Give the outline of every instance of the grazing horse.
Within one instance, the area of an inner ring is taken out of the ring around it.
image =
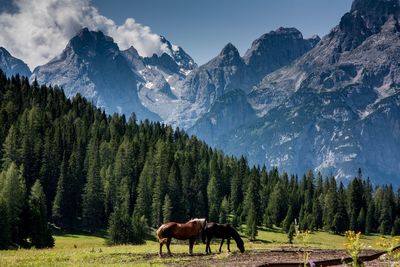
[[[167,223],[160,226],[157,231],[156,234],[160,244],[160,248],[159,255],[161,258],[162,254],[162,247],[165,243],[168,250],[168,254],[171,255],[170,247],[171,239],[174,238],[181,240],[185,240],[189,239],[189,254],[192,256],[194,243],[196,239],[203,230],[206,225],[206,219],[199,219],[195,218],[183,224],[172,222]]]
[[[237,246],[242,254],[245,250],[244,245],[244,243],[237,231],[229,224],[220,224],[212,222],[211,223],[207,223],[202,233],[202,237],[203,243],[206,243],[206,252],[207,254],[211,253],[210,244],[211,240],[213,237],[220,238],[222,239],[220,245],[219,252],[221,252],[221,250],[224,240],[227,239],[228,252],[230,252],[230,239],[233,238],[236,242]]]

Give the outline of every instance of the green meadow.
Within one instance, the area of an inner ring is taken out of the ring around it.
[[[154,240],[148,240],[144,245],[133,245],[107,246],[105,237],[80,234],[57,234],[55,237],[55,247],[51,249],[20,249],[16,250],[0,251],[0,266],[116,266],[167,266],[175,264],[178,265],[182,263],[188,264],[192,261],[205,260],[210,258],[220,260],[221,264],[228,255],[225,241],[223,249],[221,254],[216,253],[219,247],[219,240],[214,240],[211,249],[214,254],[210,256],[198,257],[187,256],[188,248],[187,242],[178,242],[174,241],[171,245],[171,250],[174,255],[170,257],[159,258],[157,254],[159,247],[158,243]],[[244,237],[246,253],[250,251],[269,250],[278,250],[300,245],[295,240],[293,245],[287,244],[287,235],[282,233],[278,230],[272,231],[260,230],[256,241],[251,242]],[[310,235],[309,246],[312,248],[329,249],[343,249],[345,240],[343,236],[334,235],[326,232],[317,232]],[[362,241],[365,245],[365,249],[380,249],[376,243],[379,237],[378,235],[362,236]],[[205,245],[199,240],[194,249],[194,255],[204,254]],[[233,254],[238,252],[235,242],[231,240],[231,250]],[[164,246],[164,253],[166,249]]]

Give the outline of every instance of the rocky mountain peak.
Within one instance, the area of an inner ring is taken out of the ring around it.
[[[310,50],[321,40],[318,36],[310,39],[304,39],[302,34],[297,28],[285,28],[281,27],[274,31],[264,34],[253,42],[251,48],[247,50],[243,58],[249,69],[253,72],[255,76],[254,78],[256,82],[260,81],[264,76],[278,69],[291,63],[291,62]]]
[[[8,76],[19,74],[23,76],[28,77],[32,74],[28,66],[21,60],[12,56],[4,47],[0,47],[0,69]]]
[[[112,38],[103,34],[103,32],[99,31],[91,31],[87,28],[83,28],[70,40],[65,50],[73,50],[76,54],[88,56],[93,56],[97,54],[102,54],[107,55],[111,52],[117,54],[119,51],[118,45],[114,42]]]
[[[352,5],[351,11],[345,14],[342,18],[339,25],[340,45],[340,51],[349,51],[357,47],[370,36],[379,32],[388,20],[390,18],[398,18],[400,15],[400,5],[399,0],[355,0]],[[331,35],[338,34],[334,30]]]
[[[298,29],[291,27],[289,28],[281,27],[276,30],[264,35],[266,37],[273,35],[288,35],[296,39],[303,39],[303,35],[302,34]]]
[[[237,49],[232,43],[228,43],[228,44],[224,46],[220,53],[220,56],[224,57],[235,58],[240,57],[240,55]]]
[[[188,71],[197,68],[197,65],[191,57],[179,46],[174,45],[169,42],[164,36],[160,36],[160,39],[162,43],[166,45],[166,49],[167,49],[166,53],[173,58],[177,65],[184,70]]]

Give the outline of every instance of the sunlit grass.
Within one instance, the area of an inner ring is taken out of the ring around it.
[[[193,260],[193,258],[188,256],[188,242],[172,242],[171,249],[173,254],[179,254],[179,256],[172,257],[158,258],[157,254],[159,249],[159,244],[155,241],[147,241],[146,244],[140,245],[106,246],[104,237],[83,235],[79,234],[71,234],[67,235],[55,235],[55,247],[51,249],[38,250],[34,249],[25,249],[4,251],[0,251],[0,266],[101,266],[105,265],[110,266],[163,266]],[[286,234],[279,232],[279,229],[266,231],[264,228],[258,231],[257,241],[249,242],[248,238],[244,238],[246,250],[258,250],[287,248],[289,246]],[[317,232],[310,235],[309,244],[311,248],[332,249],[344,249],[345,237],[323,232]],[[369,236],[362,236],[361,241],[365,244],[368,249],[380,249],[377,243],[379,235],[373,235]],[[209,256],[222,261],[226,258],[227,247],[225,242],[222,249],[223,253]],[[194,254],[204,254],[205,246],[200,242],[194,246]],[[211,246],[212,253],[218,252],[219,247],[219,240],[214,240]],[[236,243],[232,239],[231,244],[231,251],[237,251]],[[295,241],[292,246],[299,246]],[[164,247],[164,253],[167,249]]]

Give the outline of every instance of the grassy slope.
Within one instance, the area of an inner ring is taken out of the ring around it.
[[[186,242],[171,245],[172,252],[181,256],[161,259],[156,256],[158,249],[158,244],[154,241],[148,241],[143,245],[133,246],[129,245],[125,246],[116,246],[110,247],[106,246],[104,238],[100,237],[73,234],[69,235],[55,235],[56,243],[55,248],[51,249],[39,250],[33,249],[27,250],[23,249],[19,250],[4,251],[0,251],[0,266],[100,266],[104,265],[115,266],[127,265],[134,266],[158,266],[183,260],[190,261],[190,257],[185,256],[188,250],[188,246]],[[258,236],[258,240],[254,242],[250,242],[245,238],[245,244],[246,250],[276,249],[284,246],[288,246],[286,235],[278,232],[264,231],[260,230]],[[330,234],[325,232],[312,233],[310,240],[310,246],[314,248],[333,249],[343,249],[344,237]],[[364,236],[363,241],[368,249],[379,249],[376,245],[377,236]],[[194,248],[194,253],[204,253],[205,245],[201,244],[196,244]],[[213,252],[217,251],[219,245],[216,241],[211,248]],[[227,253],[212,256],[222,260]],[[231,251],[238,251],[234,242],[231,245]],[[226,242],[223,248],[223,252],[226,252]]]

